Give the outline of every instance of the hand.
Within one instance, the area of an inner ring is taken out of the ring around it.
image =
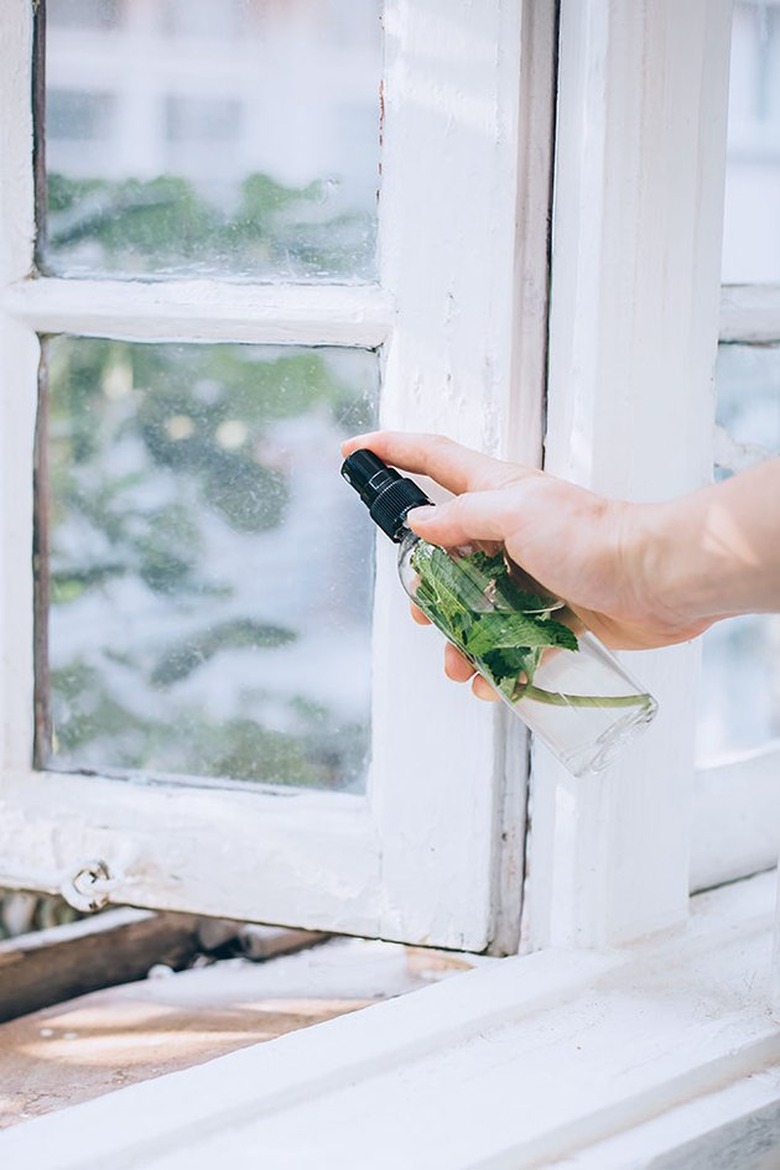
[[[714,619],[691,617],[664,604],[654,578],[653,532],[665,505],[637,504],[607,499],[542,472],[489,457],[440,436],[377,431],[350,439],[343,447],[344,456],[364,446],[398,469],[428,476],[455,495],[452,500],[432,508],[418,508],[409,513],[408,522],[413,531],[430,542],[448,548],[480,542],[500,542],[513,562],[550,592],[562,599],[605,644],[614,648],[649,648],[686,641],[702,632]],[[445,651],[445,669],[449,677],[463,682],[475,675],[473,665],[450,644]],[[472,687],[481,698],[496,697],[488,684],[477,675]],[[418,609],[414,614],[417,620],[427,621]]]

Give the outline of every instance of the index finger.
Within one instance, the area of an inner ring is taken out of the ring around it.
[[[351,438],[342,445],[342,452],[346,456],[361,448],[368,448],[386,462],[399,469],[428,476],[454,494],[497,488],[522,477],[524,470],[530,475],[534,472],[489,456],[462,445],[444,436],[432,434],[420,434],[390,431],[376,431]]]

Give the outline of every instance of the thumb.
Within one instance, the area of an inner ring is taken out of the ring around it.
[[[475,541],[503,541],[505,526],[502,519],[505,506],[504,492],[499,491],[466,492],[440,505],[419,507],[409,511],[407,519],[410,528],[423,539],[445,548],[452,548]]]

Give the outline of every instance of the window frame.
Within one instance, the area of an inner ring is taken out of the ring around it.
[[[757,747],[735,753],[727,760],[699,766],[696,770],[694,796],[694,825],[691,861],[691,892],[705,890],[722,883],[739,879],[775,867],[780,849],[780,834],[776,827],[780,819],[780,740],[774,739]],[[719,327],[719,343],[780,345],[780,285],[745,284],[723,286],[721,292]],[[735,792],[739,795],[735,815]]]
[[[322,1148],[341,1139],[355,1147],[355,1117],[368,1149],[380,1131],[391,1136],[380,1152],[394,1163],[405,1139],[427,1163],[470,1170],[489,1165],[593,1167],[660,1164],[687,1142],[706,1141],[693,1154],[713,1152],[705,1139],[723,1142],[723,1128],[780,1101],[780,1029],[767,1012],[772,877],[762,876],[687,899],[693,772],[693,655],[663,653],[640,664],[675,724],[660,736],[651,728],[637,757],[594,784],[575,786],[537,754],[531,806],[534,830],[526,914],[526,945],[544,946],[544,953],[509,959],[320,1026],[11,1130],[0,1138],[2,1153],[57,1170],[117,1156],[134,1163],[152,1151],[167,1167],[198,1151],[208,1163],[274,1142],[288,1152],[316,1129]],[[573,71],[560,119],[577,114],[612,132],[608,187],[601,154],[591,146],[558,185],[554,258],[560,278],[588,256],[599,261],[593,281],[576,285],[578,305],[552,305],[551,420],[548,464],[607,490],[671,492],[709,475],[712,399],[718,303],[718,173],[722,176],[730,4],[700,0],[627,6],[620,0],[563,0],[561,66]],[[629,458],[597,468],[564,462],[571,413],[604,443],[612,436],[601,378],[613,386],[632,372],[633,360],[653,355],[666,281],[682,281],[681,296],[697,309],[696,327],[686,350],[680,329],[671,331],[669,363],[676,388],[695,388],[686,418],[698,444],[694,469],[683,461],[681,441],[671,452],[672,484],[660,484],[646,465],[635,483]],[[665,254],[652,258],[654,194],[670,162],[663,134],[673,137],[682,193]],[[639,245],[628,283],[643,295],[625,299],[603,242],[592,232],[595,213],[624,212],[617,243]],[[598,347],[589,328],[592,295],[611,327],[644,324],[618,354]],[[634,119],[637,77],[650,85],[642,119]],[[687,256],[671,245],[697,223]],[[637,176],[650,175],[649,202],[638,199]],[[710,68],[684,49],[706,44]],[[648,936],[621,949],[618,938]],[[567,368],[582,379],[568,391]],[[311,1108],[322,1107],[313,1130]]]
[[[691,891],[703,890],[771,868],[776,864],[780,847],[780,835],[776,827],[780,819],[780,739],[775,738],[752,748],[732,753],[724,760],[702,764],[696,768],[694,796],[694,827],[691,862]],[[719,343],[751,346],[780,345],[780,284],[724,282],[721,288],[719,319]],[[728,144],[737,162],[744,160],[744,145],[738,132],[738,141]],[[770,122],[761,137],[765,149],[769,143]],[[749,140],[756,144],[755,126],[750,126]],[[724,248],[724,269],[729,267],[729,251]],[[780,38],[774,49],[780,48]]]
[[[711,477],[714,418],[713,376],[717,345],[732,0],[625,5],[618,0],[562,0],[553,235],[546,469],[606,495],[637,500],[667,499],[706,484]],[[586,784],[576,784],[542,752],[536,752],[532,772],[529,870],[535,877],[527,890],[525,944],[530,950],[552,945],[607,946],[685,921],[688,913],[698,647],[695,643],[631,655],[632,668],[659,700],[659,713],[654,723],[606,774]]]
[[[502,454],[538,461],[543,398],[550,142],[552,123],[555,5],[497,0],[479,7],[434,0],[424,9],[408,0],[386,2],[380,281],[378,286],[254,286],[207,280],[101,281],[38,277],[33,268],[32,76],[33,6],[26,0],[11,0],[0,9],[0,46],[15,67],[1,70],[0,97],[10,136],[0,184],[2,300],[0,368],[4,385],[2,679],[4,709],[0,885],[71,892],[73,880],[98,860],[109,872],[98,893],[111,901],[507,954],[518,947],[523,867],[527,738],[518,724],[476,703],[441,677],[441,642],[409,623],[389,544],[378,548],[374,642],[374,762],[366,796],[281,791],[273,795],[222,790],[206,785],[141,785],[90,776],[32,773],[33,707],[32,461],[35,429],[38,334],[52,332],[149,340],[359,345],[382,348],[384,423],[443,431]],[[504,442],[510,419],[524,421],[523,437]],[[464,81],[456,66],[469,52],[469,77]],[[515,372],[523,371],[522,395],[511,390]],[[446,153],[431,149],[442,135],[449,143]]]

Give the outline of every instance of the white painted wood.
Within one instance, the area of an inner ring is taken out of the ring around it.
[[[38,357],[38,344],[35,336],[6,316],[0,314],[0,514],[3,520],[0,547],[0,698],[2,714],[0,745],[3,762],[26,766],[30,758],[27,748],[32,731],[32,594],[31,571],[32,541],[32,464]],[[0,6],[0,42],[4,61],[0,73],[0,132],[0,288],[29,274],[33,263],[34,219],[33,215],[31,84],[29,64],[32,50],[32,6],[18,3]]]
[[[780,1023],[780,865],[778,871],[778,883],[775,901],[775,915],[771,969],[771,1007],[774,1020]]]
[[[725,342],[761,343],[780,342],[780,287],[769,285],[724,286],[721,295],[720,322],[720,339]]]
[[[0,319],[0,521],[2,528],[0,551],[0,686],[2,692],[2,718],[0,738],[0,767],[28,769],[32,758],[34,703],[33,668],[33,485],[32,466],[34,442],[39,346],[36,336],[6,317]]]
[[[2,115],[0,126],[0,156],[2,160],[2,182],[0,186],[0,269],[3,289],[9,281],[22,279],[30,274],[33,262],[34,216],[33,176],[30,162],[33,143],[33,127],[30,100],[30,61],[32,50],[32,5],[13,0],[0,6],[0,44],[3,56],[3,67],[0,71],[0,108]]]
[[[694,790],[694,830],[692,835],[690,883],[692,893],[775,867],[780,851],[780,743],[775,741],[761,748],[719,764],[697,769]]]
[[[16,283],[7,290],[4,305],[10,314],[40,333],[70,333],[144,341],[222,341],[282,344],[358,346],[376,349],[386,340],[392,326],[393,310],[389,296],[376,286],[248,285],[225,281],[164,281],[70,280],[43,278]]]
[[[111,900],[478,950],[516,948],[519,928],[525,801],[525,740],[441,676],[441,640],[411,624],[388,544],[381,549],[375,644],[374,760],[366,798],[244,791],[31,772],[33,668],[31,517],[38,330],[149,340],[233,341],[384,346],[385,421],[448,431],[476,445],[537,459],[544,358],[547,199],[552,88],[554,4],[499,0],[475,6],[465,0],[391,0],[386,6],[385,150],[381,220],[382,286],[257,286],[206,281],[139,282],[26,279],[32,263],[29,94],[30,7],[26,0],[11,0],[0,7],[0,44],[13,68],[1,72],[13,150],[0,154],[0,183],[7,222],[26,224],[22,242],[9,230],[0,299],[4,464],[2,650],[5,730],[0,816],[1,881],[22,887],[55,888],[87,860],[102,858],[112,874]],[[519,399],[511,389],[513,370],[526,378]]]
[[[213,1166],[307,1165],[377,1170],[420,1165],[436,1170],[526,1170],[582,1155],[589,1147],[657,1130],[648,1154],[671,1146],[664,1118],[693,1106],[700,1130],[707,1127],[698,1103],[719,1092],[729,1093],[730,1120],[780,1097],[780,1027],[767,1016],[766,999],[774,879],[768,875],[697,898],[689,925],[606,954],[557,951],[496,962],[363,1011],[13,1128],[0,1135],[0,1160],[7,1170],[92,1170],[109,1165],[119,1170],[204,1170]],[[680,1141],[695,1131],[694,1120],[687,1120]],[[623,1170],[645,1162],[613,1162]]]
[[[640,500],[673,496],[706,482],[710,475],[714,410],[712,377],[716,353],[731,5],[729,0],[625,4],[617,0],[564,0],[561,10],[560,79],[552,270],[547,469],[607,494]],[[687,905],[696,649],[684,647],[629,657],[630,667],[658,697],[661,711],[654,725],[603,778],[573,784],[539,751],[535,764],[528,946],[558,942],[603,945],[683,920]]]
[[[390,0],[385,6],[386,61],[384,138],[387,152],[381,204],[382,282],[396,305],[395,325],[385,351],[382,419],[388,426],[442,432],[488,450],[507,452],[518,324],[515,291],[517,256],[525,256],[538,288],[544,289],[545,227],[538,200],[528,224],[538,226],[535,255],[530,237],[516,231],[516,205],[532,203],[528,188],[538,181],[539,166],[520,163],[524,151],[539,149],[534,120],[540,113],[543,137],[550,118],[551,24],[540,40],[541,13],[551,22],[554,5],[539,5],[536,36],[526,27],[524,5],[500,0],[474,5],[464,0]],[[375,674],[375,772],[383,840],[382,879],[396,906],[416,907],[417,934],[425,921],[457,933],[480,916],[488,921],[484,944],[501,929],[502,948],[517,947],[523,857],[524,739],[505,741],[502,723],[442,675],[442,643],[435,631],[413,626],[397,580],[394,549],[380,538],[375,618],[376,659],[385,665]],[[521,302],[529,330],[528,364],[535,363],[534,383],[524,387],[528,417],[540,409],[543,368],[538,339],[545,320],[544,295]],[[514,453],[536,459],[535,444],[513,436]],[[524,73],[536,43],[536,83]],[[502,928],[494,922],[501,889],[505,902]],[[399,931],[389,905],[386,930],[395,937]],[[455,945],[465,947],[476,932],[472,924]],[[426,860],[415,874],[409,870],[412,856]],[[531,96],[519,107],[523,87]],[[449,906],[459,907],[454,923]]]
[[[592,1145],[582,1152],[547,1165],[546,1170],[707,1170],[773,1170],[773,1160],[780,1141],[780,1066],[775,1065],[763,1072],[756,1073],[713,1092],[700,1095],[627,1132]]]
[[[0,885],[60,890],[88,859],[105,859],[113,880],[109,898],[113,903],[178,910],[192,908],[205,914],[222,915],[228,905],[235,919],[272,922],[374,936],[381,927],[380,844],[370,808],[364,799],[339,794],[290,791],[264,794],[180,784],[150,785],[60,774],[22,775],[13,781],[7,775],[0,807]]]

